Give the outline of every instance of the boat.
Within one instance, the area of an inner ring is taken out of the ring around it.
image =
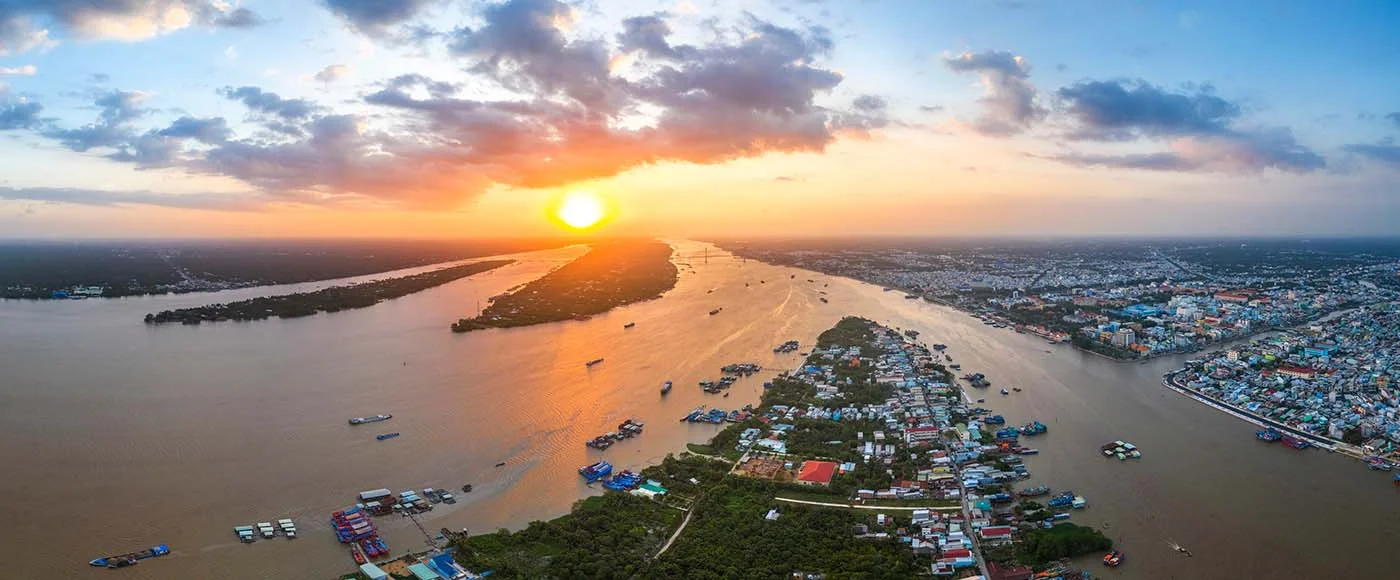
[[[170,553],[169,545],[162,544],[137,551],[118,555],[96,558],[89,562],[92,567],[120,568],[135,565],[142,560],[163,556]]]
[[[391,414],[378,414],[376,415],[361,417],[350,418],[348,421],[350,425],[358,425],[383,421],[393,418]]]
[[[985,398],[980,398],[975,401],[978,403],[985,403]]]
[[[439,496],[442,502],[448,504],[455,504],[456,500],[453,494],[444,491],[439,493]]]
[[[1115,550],[1110,552],[1103,557],[1103,565],[1110,567],[1118,567],[1121,563],[1124,555],[1119,551]]]
[[[400,432],[390,432],[376,435],[376,439],[381,441],[394,438],[400,436]]]
[[[1005,418],[1000,415],[995,415],[985,418],[983,422],[990,425],[996,425],[1005,424]],[[986,399],[979,399],[978,402],[982,402]]]
[[[295,539],[297,536],[297,532],[294,523],[291,519],[279,519],[278,524],[288,539]]]
[[[673,385],[672,381],[669,380],[664,382],[659,392],[663,395],[669,393]]]
[[[722,311],[722,307],[720,308],[716,308],[708,312],[712,316],[717,314]]]
[[[829,300],[825,297],[820,297],[819,300],[823,303],[829,303]]]
[[[1283,443],[1292,448],[1300,450],[1308,448],[1310,444],[1308,441],[1302,438],[1290,435],[1282,435],[1281,439]]]
[[[597,358],[586,363],[586,367],[591,367],[601,363],[604,361],[604,358]]]
[[[356,546],[352,544],[351,551],[352,557],[357,564],[363,564],[367,563],[367,560],[360,549]]]
[[[1039,453],[1039,450],[1035,448],[1023,448],[1017,452],[1021,455],[1034,455]]]
[[[502,467],[506,465],[506,462],[497,462],[499,463],[495,464],[495,467],[498,468]]]
[[[235,526],[234,530],[240,541],[244,543],[251,543],[255,541],[255,537],[254,533],[255,529],[253,526],[248,526]]]
[[[629,322],[624,325],[624,329],[629,329],[635,327],[636,323],[634,322]]]
[[[612,472],[612,466],[606,459],[593,464],[579,468],[579,474],[585,478],[590,483],[594,482],[608,475]]]
[[[1020,492],[1020,496],[1031,497],[1046,495],[1050,492],[1050,488],[1047,486],[1042,485],[1025,489]]]
[[[1256,433],[1256,438],[1262,441],[1269,442],[1277,442],[1282,438],[1282,434],[1275,429],[1271,427],[1257,432]]]
[[[1000,394],[1004,396],[1009,394],[1009,392],[1007,389],[1003,388],[1000,390]]]
[[[276,533],[271,523],[267,522],[262,522],[257,524],[257,526],[264,538],[274,538]]]
[[[1014,387],[1011,389],[1015,392],[1022,392],[1022,389],[1019,387]]]
[[[1034,421],[1031,423],[1026,425],[1021,428],[1021,433],[1025,435],[1037,435],[1045,433],[1048,428],[1042,423],[1038,421]]]

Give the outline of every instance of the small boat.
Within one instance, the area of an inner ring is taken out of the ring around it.
[[[252,543],[256,539],[254,534],[255,528],[252,526],[235,526],[234,529],[236,534],[241,542],[246,543]]]
[[[664,382],[659,392],[663,395],[669,393],[673,385],[672,381],[669,380]]]
[[[1103,565],[1110,567],[1118,567],[1121,563],[1124,555],[1119,551],[1115,550],[1107,554],[1103,558]]]
[[[1004,388],[1000,390],[1000,394],[1004,396],[1009,394],[1009,391],[1006,389]]]
[[[1017,452],[1021,455],[1034,455],[1039,453],[1039,450],[1035,448],[1025,448]]]
[[[716,308],[708,312],[712,316],[717,314],[722,311],[722,307],[720,308]]]
[[[1262,441],[1273,443],[1279,441],[1282,437],[1281,433],[1271,427],[1257,432],[1256,433],[1256,438]]]
[[[975,402],[980,403],[985,403],[985,398],[980,398]]]
[[[819,300],[823,303],[829,303],[829,300],[825,297],[820,297]]]
[[[499,463],[495,464],[495,467],[498,468],[502,467],[506,465],[506,462],[497,462]]]
[[[120,568],[135,565],[141,560],[163,556],[170,553],[169,545],[161,544],[142,550],[118,555],[96,558],[89,562],[92,567]]]
[[[446,504],[455,504],[456,500],[454,496],[450,493],[445,491],[438,494],[442,502]]]
[[[1015,392],[1022,392],[1022,389],[1019,387],[1014,387],[1011,389]]]
[[[624,325],[624,329],[629,329],[635,327],[636,323],[634,322],[629,322]]]
[[[1020,496],[1031,497],[1040,496],[1048,494],[1051,489],[1047,486],[1042,485],[1025,489],[1020,492]]]
[[[392,414],[379,414],[377,415],[362,417],[357,417],[349,419],[348,422],[351,425],[358,425],[382,421],[384,421],[392,418]]]
[[[473,485],[471,484],[464,484],[461,488],[462,492],[466,493],[470,493],[473,489]]]
[[[591,367],[604,362],[604,358],[597,358],[586,363],[586,367]]]
[[[381,441],[394,438],[400,436],[400,432],[390,432],[376,435],[376,439]]]
[[[287,539],[295,539],[297,536],[297,532],[294,523],[291,519],[279,519],[278,523]]]
[[[367,563],[367,560],[360,549],[355,544],[351,544],[351,550],[352,557],[357,564],[363,564]]]

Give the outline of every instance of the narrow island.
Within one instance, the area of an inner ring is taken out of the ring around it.
[[[451,326],[453,332],[461,333],[484,329],[518,327],[574,319],[583,319],[619,306],[656,298],[675,286],[679,272],[670,259],[672,248],[667,244],[652,240],[641,241],[623,241],[595,244],[588,253],[574,261],[506,295],[495,297],[479,316],[459,320]]]
[[[428,272],[396,278],[322,289],[317,291],[256,298],[242,301],[165,311],[146,315],[145,322],[149,324],[177,323],[188,324],[199,324],[203,322],[264,320],[271,317],[290,318],[309,316],[319,313],[370,307],[384,300],[401,297],[510,264],[514,260],[489,260],[444,268]]]

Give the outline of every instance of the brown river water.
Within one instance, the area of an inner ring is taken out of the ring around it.
[[[1299,452],[1255,441],[1252,426],[1160,387],[1160,379],[1180,358],[1125,365],[982,324],[965,314],[850,280],[729,258],[711,246],[708,264],[697,255],[707,245],[677,240],[683,267],[679,285],[661,299],[623,307],[585,321],[456,335],[447,326],[495,294],[539,276],[584,252],[577,247],[520,254],[513,265],[369,308],[294,320],[149,327],[140,321],[145,312],[320,287],[323,283],[203,294],[86,301],[0,302],[0,493],[5,513],[0,542],[0,579],[333,579],[355,566],[326,523],[330,511],[350,506],[359,490],[475,487],[454,506],[441,505],[420,519],[429,531],[444,527],[484,532],[560,515],[592,491],[575,473],[577,467],[605,456],[620,468],[639,468],[710,437],[718,428],[676,421],[700,404],[733,408],[758,401],[762,380],[801,361],[798,354],[773,355],[771,348],[790,338],[807,344],[845,314],[921,331],[921,341],[946,343],[963,372],[984,371],[995,386],[972,394],[1013,423],[1044,421],[1050,433],[1028,441],[1043,452],[1027,459],[1035,484],[1072,489],[1090,501],[1071,521],[1103,528],[1127,554],[1123,568],[1094,570],[1109,578],[1394,578],[1400,561],[1400,490],[1358,462],[1318,451]],[[720,365],[756,361],[773,370],[738,382],[728,399],[702,393],[695,382],[718,377]],[[89,568],[89,558],[169,543],[174,554],[120,572]],[[285,517],[296,519],[301,538],[238,543],[231,527]],[[644,435],[599,452],[582,443],[630,416],[648,424]],[[378,518],[394,551],[425,546],[425,536],[406,518]],[[1122,462],[1101,457],[1097,446],[1111,439],[1129,439],[1144,450],[1143,460]],[[347,417],[392,412],[390,422],[351,428]],[[1195,552],[1187,558],[1169,549],[1174,540]],[[401,437],[380,443],[375,433],[401,431]],[[1025,392],[1000,397],[999,387],[1020,386]],[[668,378],[676,387],[664,398],[657,389]]]

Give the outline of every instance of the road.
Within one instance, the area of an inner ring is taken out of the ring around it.
[[[964,508],[957,506],[944,506],[940,507],[926,506],[873,506],[820,502],[779,497],[775,497],[775,501],[798,504],[855,509],[880,510],[901,510],[908,511],[924,509],[935,511],[959,511]]]

